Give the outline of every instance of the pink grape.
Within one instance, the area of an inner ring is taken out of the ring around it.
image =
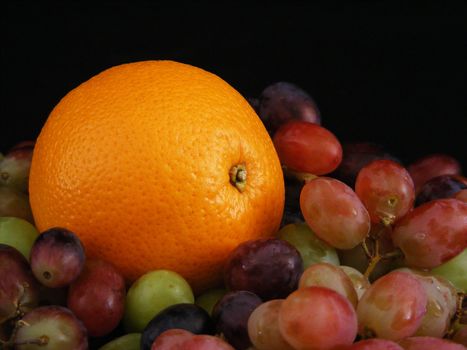
[[[370,218],[368,212],[354,191],[348,186],[338,180],[326,177],[320,177],[307,182],[301,191],[300,200],[300,206],[304,217],[308,225],[316,234],[320,238],[332,246],[341,249],[350,249],[356,246],[362,242],[370,231]]]
[[[416,208],[410,213],[397,223],[392,235],[394,243],[397,246],[403,251],[406,262],[410,267],[425,268],[429,269],[434,268],[457,255],[467,247],[467,203],[454,199],[439,199],[424,204]]]
[[[393,271],[376,280],[365,293],[360,300],[357,308],[357,312],[359,325],[359,333],[364,336],[373,336],[390,340],[399,340],[414,334],[422,323],[423,318],[426,313],[426,307],[428,298],[421,282],[416,278],[407,272]]]
[[[318,286],[331,289],[337,292],[349,300],[356,309],[358,298],[356,291],[350,278],[343,270],[338,267],[328,263],[318,263],[312,265],[305,270],[302,275],[299,282],[299,288],[302,288],[312,286]]]
[[[274,299],[260,304],[251,314],[248,320],[248,332],[250,339],[257,350],[293,350],[290,344],[288,344],[280,333],[278,319],[279,311],[284,301],[283,299]]]
[[[389,340],[373,338],[375,339],[371,339],[361,340],[351,345],[351,346],[340,349],[335,350],[404,350],[401,346],[394,342]]]
[[[282,335],[287,342],[293,347],[298,349],[317,350],[329,350],[339,346],[349,345],[354,341],[357,331],[357,319],[355,311],[352,305],[347,299],[331,289],[320,287],[307,287],[299,289],[288,296],[283,303],[279,312],[279,328]]]
[[[434,337],[409,337],[400,341],[399,343],[404,350],[465,350],[464,346],[445,339],[442,339]]]
[[[280,127],[273,136],[273,142],[282,165],[294,171],[308,173],[316,175],[323,175],[331,172],[337,168],[341,161],[342,157],[342,147],[335,135],[328,130],[316,124],[300,121],[290,121]]]
[[[188,331],[181,329],[170,329],[160,334],[156,339],[152,345],[151,350],[224,350],[234,350],[233,347],[218,337],[207,335],[196,335]]]
[[[181,349],[186,350],[234,350],[234,348],[220,338],[215,336],[207,335],[195,335],[188,339],[181,344]]]
[[[173,328],[165,331],[158,336],[154,341],[151,347],[151,350],[176,350],[180,349],[181,344],[186,340],[191,338],[194,334],[186,330]]]
[[[413,182],[408,171],[395,161],[389,160],[375,160],[361,169],[357,177],[355,187],[355,191],[368,210],[372,223],[393,223],[397,220],[405,215],[413,206],[415,195]]]
[[[349,266],[342,265],[338,267],[343,270],[350,279],[357,294],[359,300],[370,286],[371,285],[368,279],[361,272],[354,268]]]
[[[435,177],[443,175],[461,175],[461,164],[454,158],[445,154],[431,154],[417,160],[408,166],[407,168],[414,182],[416,194],[419,190],[428,180],[429,180]]]

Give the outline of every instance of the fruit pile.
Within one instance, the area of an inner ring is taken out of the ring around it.
[[[316,104],[306,92],[293,84],[281,82],[268,86],[259,97],[248,100],[270,134],[282,166],[285,188],[285,206],[280,227],[272,236],[244,240],[230,251],[221,267],[223,282],[205,290],[198,290],[181,273],[163,268],[149,271],[130,281],[111,260],[87,254],[87,245],[71,227],[51,227],[39,233],[32,214],[28,198],[28,177],[35,143],[23,141],[0,158],[0,349],[31,349],[170,350],[294,350],[461,350],[467,347],[467,320],[465,295],[467,288],[467,182],[456,159],[444,154],[429,155],[405,166],[381,146],[367,142],[356,142],[342,145],[333,133],[321,125],[321,116]],[[186,257],[197,252],[185,250]]]

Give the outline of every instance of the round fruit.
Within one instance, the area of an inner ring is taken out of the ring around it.
[[[216,286],[222,280],[222,265],[231,250],[243,241],[272,235],[279,228],[284,204],[284,188],[282,170],[272,142],[264,126],[247,101],[227,83],[213,74],[192,66],[170,61],[145,61],[116,66],[97,75],[68,93],[52,111],[37,140],[30,172],[30,194],[34,217],[40,232],[55,226],[65,227],[79,235],[90,258],[96,257],[111,262],[131,281],[147,272],[156,269],[170,269],[183,275],[197,291]]]
[[[12,246],[17,249],[22,253],[25,258],[29,260],[31,248],[39,233],[35,227],[30,223],[23,219],[15,217],[0,217],[0,243]]]

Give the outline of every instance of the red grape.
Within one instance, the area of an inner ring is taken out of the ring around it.
[[[348,347],[342,348],[342,350],[404,350],[401,346],[394,342],[389,340],[381,339],[373,338],[375,339],[368,339],[359,341],[355,343]],[[340,348],[336,350],[341,350]]]
[[[343,270],[338,267],[328,263],[318,263],[312,265],[305,270],[302,275],[299,282],[299,288],[302,288],[312,286],[318,286],[331,289],[337,292],[349,300],[356,309],[358,298],[356,291],[350,278]]]
[[[221,339],[221,338],[209,335],[206,335],[195,335],[188,339],[184,341],[181,345],[181,349],[186,350],[234,350],[234,348],[230,345]]]
[[[413,182],[407,170],[397,163],[390,160],[376,160],[362,168],[357,177],[355,187],[355,191],[366,207],[370,215],[372,222],[377,223],[382,222],[386,224],[392,224],[398,219],[404,216],[413,206],[414,199],[415,195]]]
[[[119,323],[123,316],[125,296],[125,282],[121,274],[111,264],[101,260],[91,260],[87,262],[83,271],[77,280],[71,284],[68,295],[67,305],[84,324],[90,336],[102,336],[107,334],[113,330]]]
[[[425,268],[431,269],[454,257],[461,252],[467,247],[467,203],[454,199],[439,199],[424,204],[416,208],[397,223],[392,235],[394,243],[397,246],[403,251],[407,264],[412,267]]]
[[[297,288],[300,276],[303,271],[303,265],[301,256],[297,249],[285,240],[274,238],[265,238],[261,239],[251,240],[238,245],[230,254],[224,268],[224,279],[227,289],[234,290],[246,290],[254,293],[264,300],[266,300],[285,297]]]
[[[409,337],[402,340],[398,343],[403,347],[404,350],[465,350],[464,346],[445,339],[442,339],[434,337]]]
[[[15,349],[20,350],[38,349],[51,350],[62,350],[66,349],[81,350],[88,350],[88,345],[86,329],[70,310],[60,306],[44,306],[35,309],[29,312],[22,318],[21,323],[13,339],[15,345]]]
[[[262,302],[260,298],[253,293],[246,291],[234,291],[226,294],[218,301],[214,307],[212,314],[213,319],[216,324],[217,331],[222,334],[228,342],[238,350],[243,350],[252,345],[248,335],[248,320],[251,314]]]
[[[30,257],[31,268],[34,275],[43,285],[51,288],[64,287],[68,285],[78,277],[82,270],[84,265],[85,257],[84,247],[79,239],[74,233],[63,228],[52,228],[39,235],[32,246]]]
[[[435,177],[443,175],[461,175],[461,167],[459,162],[454,158],[445,154],[432,154],[419,159],[412,163],[407,168],[414,182],[416,194],[419,190],[428,180],[429,180]]]
[[[160,334],[152,345],[151,350],[234,350],[234,348],[218,337],[207,335],[196,335],[188,331],[181,329],[170,329]]]
[[[376,280],[364,294],[358,304],[357,311],[359,326],[359,334],[366,336],[372,336],[392,340],[399,340],[414,334],[420,326],[423,318],[426,313],[426,307],[428,299],[422,284],[419,280],[407,272],[393,271]]]
[[[352,189],[340,181],[331,178],[321,177],[309,181],[303,188],[300,197],[300,203],[301,209],[307,223],[317,236],[332,246],[341,249],[350,249],[361,243],[367,235],[370,229],[370,220],[368,212],[358,197]]]
[[[12,247],[0,243],[0,324],[14,317],[19,316],[37,306],[39,299],[39,285],[35,280],[29,268],[29,264],[23,255],[19,251]]]
[[[337,138],[328,130],[318,125],[302,121],[290,121],[279,128],[273,136],[273,141],[281,163],[291,170],[300,172],[309,173],[316,175],[321,175],[329,173],[336,169],[342,158],[342,148]]]
[[[350,345],[355,339],[357,332],[357,319],[355,311],[353,307],[349,301],[338,293],[330,289],[321,287],[312,287],[299,288],[288,296],[283,303],[279,312],[279,328],[282,335],[287,342],[293,347],[298,349],[317,350],[326,350],[335,348],[339,346]]]
[[[190,339],[194,334],[184,329],[178,329],[174,328],[165,331],[158,336],[153,343],[150,350],[181,350],[181,345],[185,340]]]
[[[250,102],[257,112],[272,135],[283,123],[292,120],[301,120],[312,123],[320,124],[321,120],[319,111],[316,104],[310,96],[310,95],[296,85],[286,82],[277,82],[265,88],[261,94],[258,103],[253,100]]]

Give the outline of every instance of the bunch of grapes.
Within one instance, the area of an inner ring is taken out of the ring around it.
[[[173,271],[163,270],[150,271],[129,286],[111,263],[101,260],[86,259],[85,247],[76,235],[65,228],[54,228],[40,234],[34,227],[27,197],[27,179],[34,142],[18,144],[0,160],[0,349],[11,349],[190,350],[381,350],[462,350],[467,346],[466,290],[467,286],[467,179],[461,175],[461,163],[446,154],[431,154],[406,166],[381,146],[368,142],[355,142],[342,145],[334,134],[323,126],[320,112],[311,96],[296,85],[281,82],[268,86],[258,97],[249,100],[270,133],[284,170],[286,199],[282,225],[276,236],[244,242],[231,252],[224,266],[224,282],[216,288],[196,296],[185,279]]]

